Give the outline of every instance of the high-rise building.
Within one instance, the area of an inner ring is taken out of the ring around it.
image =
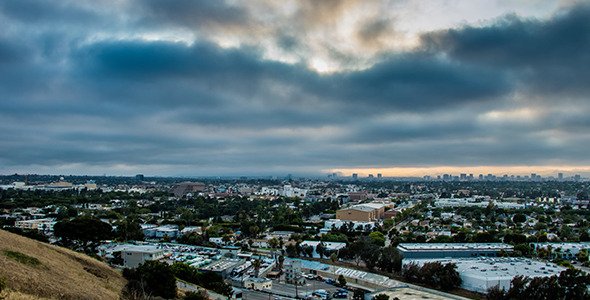
[[[138,174],[134,177],[136,177],[136,180],[143,181],[144,179],[144,175],[142,174]]]
[[[558,173],[558,178],[559,180],[563,180],[563,173]]]
[[[378,179],[382,179],[382,174],[380,173],[378,173],[377,176]]]
[[[461,173],[460,176],[460,180],[466,180],[467,178],[467,174],[463,173]]]
[[[357,173],[353,173],[352,175],[352,179],[355,180],[359,179],[358,178],[358,174]]]

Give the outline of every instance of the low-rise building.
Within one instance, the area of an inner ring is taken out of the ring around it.
[[[590,242],[580,242],[576,243],[533,243],[536,249],[544,248],[551,252],[551,257],[560,258],[568,260],[572,260],[576,258],[576,256],[580,251],[585,249],[587,252],[590,248]]]
[[[324,229],[332,230],[333,229],[340,229],[343,225],[352,226],[352,228],[357,229],[365,229],[368,225],[371,229],[376,226],[376,222],[360,221],[351,221],[335,219],[330,219],[325,221],[324,225]]]
[[[204,272],[211,271],[216,273],[220,275],[225,279],[231,276],[233,270],[246,263],[244,260],[238,259],[224,258],[220,260],[203,267],[199,268],[199,271]]]
[[[142,230],[144,234],[147,238],[157,238],[157,239],[166,237],[174,239],[180,236],[180,231],[178,230],[178,226],[174,225],[164,225],[159,227],[153,226],[147,226],[147,227],[142,229]]]
[[[450,299],[463,300],[467,300],[468,298],[458,296],[430,289],[423,288],[418,286],[412,286],[406,285],[404,286],[399,286],[386,289],[380,290],[370,293],[365,294],[365,300],[371,300],[378,295],[382,294],[387,295],[389,299],[410,300],[422,299],[437,300],[445,300]]]
[[[176,197],[181,197],[185,196],[189,194],[195,194],[197,193],[206,191],[206,187],[204,183],[198,182],[184,182],[176,185],[172,188],[172,191]]]
[[[431,259],[404,259],[402,264],[415,263],[420,266],[430,262],[439,262],[443,264],[452,263],[456,264],[458,272],[462,280],[462,288],[480,293],[486,294],[489,288],[496,286],[507,291],[510,287],[511,280],[515,277],[520,275],[531,277],[547,277],[559,274],[567,269],[551,263],[542,262],[523,258],[496,258],[480,257],[478,258]]]
[[[45,219],[28,220],[24,220],[16,221],[15,223],[15,227],[25,230],[30,230],[49,231],[53,231],[53,227],[56,223],[55,219],[51,218],[43,218]]]
[[[270,279],[264,279],[255,277],[251,277],[249,276],[244,279],[243,283],[243,287],[260,291],[266,289],[272,289],[272,280]]]
[[[297,260],[292,260],[285,262],[285,280],[287,283],[296,284],[304,284],[305,281],[301,271],[301,261]]]
[[[325,246],[325,250],[329,252],[337,252],[341,249],[345,247],[346,247],[346,243],[342,242],[338,242],[316,241],[310,241],[306,240],[301,243],[302,248],[303,247],[308,246],[313,247],[314,251],[313,250],[312,256],[315,258],[320,258],[320,256],[317,250],[318,245],[321,243]]]
[[[135,268],[147,261],[154,260],[158,260],[164,258],[164,250],[158,248],[158,247],[146,245],[123,245],[113,252],[121,252],[121,257],[123,260],[125,267],[130,268]]]
[[[443,258],[468,257],[476,257],[480,256],[491,257],[496,257],[499,251],[503,250],[508,253],[513,252],[514,246],[502,243],[400,243],[397,248],[405,259],[417,259],[422,258],[426,259]]]
[[[385,207],[389,205],[386,204],[378,203],[368,203],[364,204],[358,204],[347,208],[341,209],[336,212],[336,219],[342,220],[353,221],[363,221],[372,222],[377,221],[384,218]]]

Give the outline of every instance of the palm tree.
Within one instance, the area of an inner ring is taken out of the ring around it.
[[[334,276],[335,276],[335,272],[336,268],[335,264],[337,260],[338,262],[338,255],[336,253],[332,253],[330,256],[330,259],[332,263],[332,267]]]
[[[259,272],[261,264],[261,260],[260,259],[256,259],[253,261],[253,265],[255,270],[255,277],[258,277],[259,276]]]
[[[274,249],[278,246],[279,242],[276,238],[271,238],[268,243],[271,249],[271,256],[276,259],[274,253]]]
[[[280,255],[278,258],[279,265],[279,269],[282,270],[283,266],[283,265],[285,258],[283,255]]]

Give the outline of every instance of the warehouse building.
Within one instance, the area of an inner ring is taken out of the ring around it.
[[[531,277],[547,277],[560,274],[565,268],[552,263],[548,263],[522,258],[498,258],[481,257],[477,258],[430,259],[404,259],[402,264],[415,263],[420,266],[430,262],[439,262],[443,264],[452,263],[457,264],[457,270],[463,282],[461,287],[467,290],[485,294],[490,287],[498,286],[502,289],[507,290],[510,288],[510,283],[513,278],[520,275]]]
[[[446,258],[473,257],[478,257],[482,256],[489,257],[496,257],[499,251],[503,250],[508,253],[513,252],[514,246],[502,243],[400,243],[397,248],[405,259],[423,259]]]

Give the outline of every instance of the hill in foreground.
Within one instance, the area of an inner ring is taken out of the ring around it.
[[[20,299],[119,299],[126,281],[119,272],[94,259],[67,249],[32,240],[0,229],[0,279],[5,278],[8,293],[3,293],[7,298]]]

